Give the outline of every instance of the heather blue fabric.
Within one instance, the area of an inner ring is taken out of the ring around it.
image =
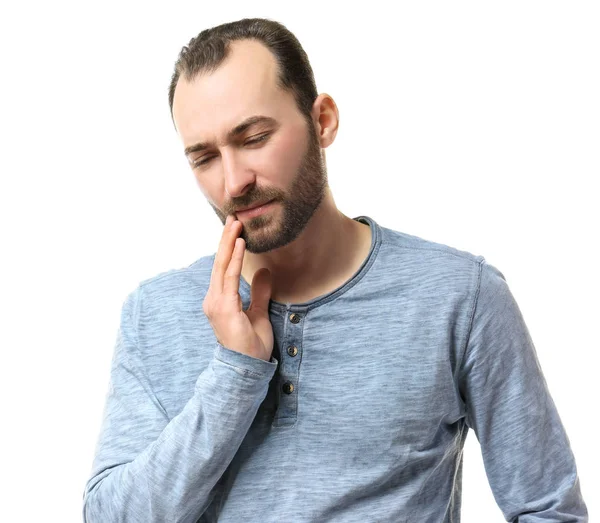
[[[267,362],[220,346],[202,309],[215,255],[202,257],[186,268],[167,271],[140,283],[125,299],[113,357],[104,413],[89,481],[84,488],[83,515],[86,523],[133,522],[296,522],[400,522],[435,523],[460,521],[463,446],[470,428],[480,443],[488,480],[500,510],[508,522],[588,522],[572,448],[543,376],[531,337],[502,273],[481,256],[380,226],[369,216],[356,217],[373,231],[370,253],[354,276],[335,291],[301,304],[270,302],[270,316],[276,341],[272,359]],[[250,304],[250,286],[242,277],[239,288],[245,310]],[[481,521],[488,521],[494,514],[481,514]]]

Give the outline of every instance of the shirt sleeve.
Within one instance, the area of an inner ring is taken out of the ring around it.
[[[179,414],[170,419],[149,385],[139,351],[136,323],[136,313],[140,291],[139,287],[125,299],[111,366],[109,385],[91,475],[83,492],[83,519],[85,523],[138,522],[196,522],[211,502],[213,489],[239,448],[266,394],[278,363],[274,357],[267,361],[228,349],[217,343],[211,362],[197,379],[192,396]]]
[[[470,332],[460,372],[460,389],[466,404],[466,423],[473,429],[480,444],[484,465],[490,486],[497,503],[507,522],[536,523],[561,521],[577,523],[588,522],[588,513],[580,491],[580,483],[570,443],[550,393],[536,354],[535,348],[519,308],[501,272],[482,258],[478,268],[479,277]]]

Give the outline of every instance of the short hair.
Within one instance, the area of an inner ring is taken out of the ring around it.
[[[173,121],[173,102],[175,89],[180,76],[190,80],[203,71],[215,71],[228,55],[231,41],[253,39],[263,43],[273,54],[279,67],[278,80],[278,87],[292,92],[299,110],[311,125],[311,108],[318,95],[313,72],[307,55],[296,37],[282,23],[262,18],[246,18],[237,21],[225,23],[202,31],[182,48],[177,59],[169,88],[169,102],[171,117]]]

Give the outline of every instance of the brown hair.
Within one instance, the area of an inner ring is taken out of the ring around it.
[[[169,102],[171,117],[173,121],[173,98],[178,79],[182,75],[189,81],[202,71],[215,71],[228,55],[231,42],[236,40],[253,39],[260,41],[273,53],[279,66],[278,87],[289,90],[293,93],[298,107],[308,123],[312,124],[310,113],[314,102],[318,95],[313,72],[306,53],[295,36],[282,24],[271,20],[259,18],[245,19],[222,24],[202,31],[181,49],[169,87]]]

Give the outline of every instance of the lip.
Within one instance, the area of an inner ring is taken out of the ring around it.
[[[238,219],[246,219],[254,217],[259,215],[265,212],[270,209],[275,202],[271,200],[263,204],[260,204],[257,206],[241,211],[234,211]]]

